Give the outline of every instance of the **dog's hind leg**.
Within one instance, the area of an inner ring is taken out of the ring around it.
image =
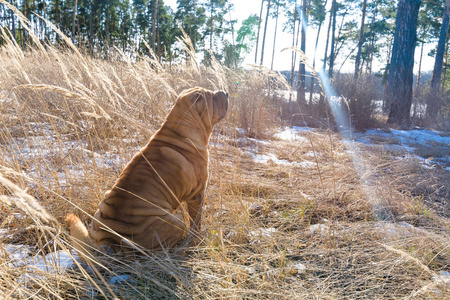
[[[187,230],[186,226],[183,219],[179,214],[171,213],[163,216],[156,216],[153,218],[157,218],[140,237],[133,237],[133,240],[142,246],[148,249],[161,248],[172,248],[182,239],[185,234]]]
[[[202,210],[203,200],[203,192],[200,192],[199,194],[195,196],[187,203],[189,216],[190,216],[190,220],[191,230],[196,231],[200,231],[201,227]]]

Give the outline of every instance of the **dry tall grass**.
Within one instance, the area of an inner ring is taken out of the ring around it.
[[[376,100],[380,101],[383,97],[382,92],[382,86],[380,80],[376,78],[372,78],[367,75],[362,75],[355,79],[352,74],[338,74],[334,81],[334,86],[336,86],[336,92],[344,97],[347,101],[347,104],[343,101],[335,104],[342,110],[345,110],[351,117],[352,124],[356,130],[371,128],[378,124],[376,117],[380,118],[381,112],[381,103],[376,104]]]
[[[428,204],[440,200],[446,203],[445,195],[425,193],[420,199],[407,181],[422,182],[433,175],[440,190],[448,188],[444,169],[406,173],[404,161],[394,161],[388,152],[363,149],[364,167],[356,166],[338,135],[328,131],[305,132],[297,141],[284,141],[273,138],[263,142],[245,137],[238,128],[244,128],[252,137],[268,136],[274,125],[280,124],[279,112],[266,87],[276,76],[262,70],[239,72],[224,69],[215,62],[210,70],[196,65],[166,67],[144,56],[132,62],[120,50],[109,61],[94,59],[71,48],[38,47],[25,52],[11,43],[0,49],[0,166],[1,236],[0,293],[1,298],[74,299],[120,298],[127,299],[363,299],[445,299],[450,297],[448,282],[439,279],[439,271],[450,271],[449,216]],[[103,194],[112,184],[122,168],[158,127],[180,90],[197,85],[212,89],[225,88],[230,94],[230,111],[227,120],[218,127],[211,142],[210,178],[204,214],[202,241],[197,247],[187,247],[190,238],[172,251],[144,251],[139,258],[101,257],[89,267],[78,262],[69,271],[58,267],[60,250],[71,251],[63,216],[72,211],[88,222]],[[271,153],[284,163],[269,162],[263,165],[254,161],[248,149],[256,153]],[[12,243],[29,255],[17,258],[11,252]]]

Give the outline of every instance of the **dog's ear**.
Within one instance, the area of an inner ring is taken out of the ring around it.
[[[206,91],[198,90],[194,92],[191,95],[191,101],[192,99],[193,103],[195,103],[202,100],[206,97],[205,92]]]
[[[214,112],[214,116],[217,122],[224,118],[226,115],[228,108],[228,93],[225,91],[217,91],[214,93],[213,104]]]

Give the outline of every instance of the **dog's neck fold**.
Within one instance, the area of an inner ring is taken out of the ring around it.
[[[158,132],[155,136],[158,140],[164,141],[166,140],[176,144],[181,143],[187,145],[196,152],[202,152],[207,151],[212,129],[212,125],[206,124],[198,113],[194,112],[188,113],[182,113],[178,110],[173,110],[167,117],[165,122]]]

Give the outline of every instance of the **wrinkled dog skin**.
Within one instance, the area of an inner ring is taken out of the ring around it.
[[[192,229],[199,230],[201,222],[202,196],[208,178],[208,144],[214,125],[226,116],[228,105],[228,94],[222,91],[213,92],[202,88],[195,88],[184,91],[180,94],[160,129],[151,138],[147,145],[136,154],[124,169],[110,191],[106,193],[97,210],[88,232],[79,218],[72,214],[67,217],[74,246],[83,253],[85,249],[80,249],[78,241],[97,247],[110,247],[116,252],[121,250],[122,238],[105,228],[111,229],[120,235],[148,249],[175,246],[186,233],[186,228],[182,216],[174,213],[182,201],[187,203]]]

